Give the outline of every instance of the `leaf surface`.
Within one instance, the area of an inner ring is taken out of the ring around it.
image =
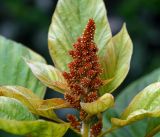
[[[53,109],[57,109],[61,108],[70,107],[68,103],[65,102],[65,100],[58,98],[56,98],[45,100],[40,99],[39,97],[34,94],[33,93],[33,92],[28,89],[22,87],[16,86],[2,86],[4,87],[0,87],[0,96],[5,96],[17,99],[17,100],[21,101],[24,105],[28,107],[31,112],[37,115],[39,115],[47,118],[52,119],[59,122],[61,121],[57,116]]]
[[[101,87],[100,92],[102,94],[110,92],[113,92],[123,81],[128,73],[130,66],[131,57],[133,48],[132,46],[132,42],[126,28],[125,24],[124,24],[120,32],[112,38],[109,42],[106,47],[106,51],[105,56],[104,56],[100,58],[102,69],[103,67],[102,79],[108,80],[106,79],[112,79],[111,81],[106,84],[106,85]]]
[[[69,124],[59,124],[52,122],[50,122],[42,120],[28,121],[23,121],[9,120],[1,119],[0,117],[0,129],[13,134],[20,135],[35,137],[62,137],[65,133],[69,127]]]
[[[103,120],[104,130],[108,129],[111,125],[110,124],[110,119],[113,117],[120,117],[121,112],[125,109],[134,96],[140,91],[148,85],[152,83],[157,82],[159,79],[160,81],[160,69],[158,69],[132,83],[127,87],[123,90],[121,92],[116,98],[115,104],[115,108],[111,109],[107,111],[103,114]],[[112,134],[107,134],[106,137],[119,137],[119,135],[133,137],[138,137],[136,136],[143,137],[144,137],[149,128],[147,129],[148,124],[151,123],[151,122],[153,118],[149,119],[145,119],[143,120],[132,124],[116,130],[112,132],[110,133]],[[152,126],[154,125],[154,121],[153,120]],[[142,130],[143,129],[145,130]]]
[[[32,73],[28,67],[25,63],[22,57],[26,57],[37,61],[45,63],[45,60],[39,55],[31,50],[27,48],[21,44],[7,39],[1,36],[0,37],[0,85],[16,85],[23,86],[30,89],[36,94],[40,97],[43,98],[45,93],[45,86],[41,85],[43,84],[37,80]]]
[[[13,98],[6,97],[2,96],[0,96],[0,130],[11,133],[16,135],[20,135],[36,137],[62,137],[65,133],[69,127],[70,125],[66,123],[60,124],[55,123],[42,120],[36,120],[36,117],[30,112],[28,108],[19,101]]]
[[[37,62],[30,60],[26,60],[27,63],[30,68],[36,77],[45,85],[49,87],[54,90],[59,91],[57,92],[63,93],[68,90],[69,90],[69,86],[68,88],[67,83],[63,76],[61,71],[60,71],[54,67],[50,65],[47,65],[43,63]]]
[[[111,119],[112,123],[117,126],[124,126],[129,124],[138,120],[140,120],[147,117],[159,117],[160,115],[160,109],[159,105],[160,99],[160,82],[158,82],[153,84],[152,84],[147,87],[143,90],[137,95],[135,96],[129,105],[124,111],[121,116],[120,119],[114,118]]]
[[[81,103],[81,105],[82,109],[86,111],[88,114],[92,115],[97,114],[104,111],[109,108],[113,106],[114,104],[114,98],[111,94],[107,93],[105,94],[95,101],[90,103]]]
[[[127,31],[125,25],[123,27],[121,31],[117,35],[112,38],[111,32],[108,20],[106,16],[106,11],[105,6],[102,0],[97,0],[93,1],[87,0],[59,0],[54,14],[52,20],[49,31],[48,37],[48,41],[50,54],[57,68],[62,71],[68,71],[68,67],[67,64],[72,61],[71,57],[69,56],[68,51],[72,49],[72,45],[76,40],[82,33],[89,18],[94,18],[96,25],[95,42],[99,50],[98,54],[101,64],[103,70],[102,77],[103,80],[108,80],[112,78],[114,79],[100,89],[100,94],[105,94],[103,93],[111,92],[117,88],[122,82],[126,76],[129,70],[130,63],[132,52],[132,43]]]
[[[76,39],[81,36],[82,33],[85,26],[90,18],[94,19],[96,24],[96,28],[95,41],[99,49],[99,55],[102,56],[106,53],[104,53],[106,46],[106,45],[111,37],[111,33],[110,28],[106,14],[106,11],[105,6],[103,0],[59,0],[55,11],[53,15],[52,22],[49,29],[48,40],[50,54],[55,65],[59,70],[63,71],[67,71],[68,69],[67,64],[72,60],[68,53],[68,51],[72,49],[73,48],[72,46],[75,41],[76,43]]]
[[[15,99],[7,97],[0,96],[0,118],[6,119],[10,119],[10,120],[14,119],[15,120],[36,120],[36,117],[30,112],[26,106],[25,106],[19,101]]]
[[[157,137],[159,137],[160,133],[160,118],[155,118],[151,120],[149,120],[148,125],[146,130],[146,134],[145,137],[154,137],[152,136]]]

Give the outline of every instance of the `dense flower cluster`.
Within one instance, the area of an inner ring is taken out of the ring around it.
[[[70,71],[69,73],[65,72],[63,74],[64,78],[66,79],[68,83],[70,88],[70,92],[65,93],[65,98],[74,108],[81,109],[80,107],[80,103],[81,101],[86,102],[92,102],[96,100],[98,96],[97,90],[102,84],[102,82],[99,76],[102,71],[99,64],[97,55],[96,54],[98,50],[94,42],[95,24],[93,19],[90,19],[83,34],[77,41],[73,46],[75,48],[68,53],[72,56],[73,60],[72,62],[68,64]]]
[[[94,137],[98,136],[101,131],[102,127],[102,120],[100,120],[92,126],[90,130],[91,130],[90,135],[91,133],[90,137]]]
[[[69,51],[69,54],[73,57],[73,61],[68,64],[68,66],[70,70],[70,72],[64,72],[63,75],[67,82],[70,88],[70,92],[65,93],[64,97],[67,102],[69,102],[72,107],[78,109],[80,112],[80,118],[81,120],[85,118],[86,114],[86,112],[85,111],[81,109],[80,102],[92,102],[98,99],[98,90],[99,88],[102,84],[102,80],[100,79],[100,75],[102,71],[99,63],[97,54],[96,54],[98,50],[94,41],[95,28],[95,24],[93,19],[90,19],[81,37],[78,38],[76,43],[73,45],[74,49]]]
[[[70,122],[72,127],[79,131],[80,131],[81,124],[76,117],[76,116],[69,114],[67,116],[67,120]]]

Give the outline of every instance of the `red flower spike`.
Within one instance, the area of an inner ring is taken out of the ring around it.
[[[89,62],[91,61],[91,57],[89,56],[87,56],[83,58],[84,61]]]
[[[89,48],[90,48],[91,51],[95,52],[99,51],[98,50],[94,43],[92,43]]]
[[[71,79],[76,79],[76,73],[74,69],[74,68],[69,69],[71,70],[70,75]]]
[[[91,132],[90,137],[96,137],[100,134],[102,127],[102,121],[100,120],[92,126],[90,130],[91,130]]]
[[[81,85],[86,88],[87,87],[89,86],[91,79],[90,79],[86,77],[85,77],[81,79],[80,82]]]
[[[97,77],[91,81],[90,85],[92,89],[98,89],[102,84],[102,80],[99,78]]]
[[[63,72],[62,74],[65,79],[69,80],[70,78],[69,74],[67,72]]]
[[[78,71],[79,75],[83,75],[85,73],[85,69],[82,67],[78,69]]]
[[[92,67],[92,63],[89,62],[88,64],[88,62],[84,64],[84,68],[87,70],[91,69]]]
[[[80,108],[80,103],[79,96],[73,95],[68,94],[70,93],[66,93],[64,96],[65,100],[71,104],[73,108],[81,109]]]
[[[87,72],[87,76],[91,78],[92,78],[96,75],[96,71],[92,70],[90,70]]]
[[[94,39],[95,27],[95,23],[93,19],[89,19],[88,23],[83,34],[84,39],[86,39],[86,42],[90,42]]]
[[[95,92],[90,92],[85,98],[85,102],[92,102],[98,99],[98,96],[97,91],[93,91]]]
[[[85,93],[85,91],[77,84],[74,83],[70,84],[70,89],[71,89],[73,94],[77,95],[81,95]]]
[[[81,120],[84,120],[86,118],[87,114],[84,110],[82,110],[81,108],[80,113],[79,115],[81,116],[79,116]]]
[[[80,131],[81,124],[78,120],[76,116],[69,114],[67,115],[67,119],[71,124],[71,126],[79,131]]]
[[[80,50],[81,48],[78,43],[76,43],[72,46],[77,50]]]
[[[73,67],[73,71],[76,67],[76,63],[74,62],[72,62],[68,64],[68,66],[71,70]]]
[[[102,82],[100,78],[99,80],[99,76],[102,70],[101,69],[99,64],[97,55],[96,54],[98,50],[93,40],[94,40],[95,29],[96,27],[93,19],[89,19],[88,23],[81,37],[78,38],[76,43],[74,44],[73,45],[74,49],[69,51],[69,54],[72,56],[73,60],[72,62],[68,64],[70,71],[69,73],[63,73],[64,78],[68,80],[67,81],[69,85],[71,90],[70,93],[66,94],[68,93],[65,94],[65,98],[74,108],[78,105],[77,109],[80,109],[80,102],[86,100],[87,102],[91,102],[97,99],[98,97],[97,90],[102,84]],[[74,96],[76,96],[81,99],[76,99],[76,97]],[[96,92],[90,92],[93,91],[96,90]],[[76,102],[80,101],[79,102],[79,103]]]
[[[73,115],[69,114],[67,116],[67,120],[70,121],[74,122],[79,120],[77,118],[77,117]]]
[[[94,39],[95,29],[96,27],[93,19],[89,19],[88,23],[82,35],[82,36],[77,39],[77,42],[74,43],[73,46],[74,49],[70,50],[69,53],[73,59],[73,61],[68,64],[69,69],[69,73],[65,72],[63,74],[64,78],[66,79],[68,84],[70,88],[70,91],[65,93],[64,97],[66,101],[70,103],[70,104],[73,108],[77,108],[80,112],[80,119],[82,120],[88,115],[85,111],[81,109],[80,102],[92,102],[98,99],[98,90],[101,85],[102,85],[102,81],[99,77],[102,70],[100,66],[97,54],[98,48],[97,49],[95,42],[94,44]],[[92,127],[95,128],[97,133],[98,132],[98,128],[96,128],[96,125]],[[72,124],[72,126],[76,128],[76,124]]]
[[[89,53],[88,50],[83,50],[82,55],[85,56]]]

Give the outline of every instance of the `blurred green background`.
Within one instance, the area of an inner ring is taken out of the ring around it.
[[[120,29],[123,23],[126,22],[128,30],[133,42],[134,46],[134,51],[131,64],[131,68],[129,74],[126,79],[121,86],[114,94],[116,95],[120,93],[121,89],[131,82],[144,75],[159,67],[160,67],[160,5],[160,0],[104,0],[107,8],[109,21],[111,26],[113,35],[117,33]],[[6,37],[22,43],[40,54],[46,59],[49,64],[52,64],[51,58],[50,58],[47,45],[47,38],[48,28],[51,21],[51,18],[58,0],[0,0],[0,34]],[[48,91],[45,98],[58,97],[62,96],[60,94]],[[69,110],[66,110],[63,114],[59,112],[63,118]],[[0,137],[6,137],[5,133],[0,132]]]

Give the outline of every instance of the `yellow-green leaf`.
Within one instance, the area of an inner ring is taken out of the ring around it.
[[[65,124],[59,124],[52,122],[44,121],[44,120],[26,121],[7,120],[0,118],[0,129],[10,133],[18,135],[22,135],[30,137],[62,137],[68,129],[69,128],[69,124],[63,123]]]
[[[24,121],[32,120],[36,120],[36,117],[30,112],[26,106],[25,106],[19,101],[15,99],[7,97],[0,96],[0,118],[13,120],[26,120]],[[1,126],[1,122],[0,124]]]
[[[26,106],[25,106],[19,101],[13,98],[6,97],[0,96],[0,130],[3,130],[10,133],[18,135],[23,135],[33,137],[62,137],[65,133],[69,127],[69,124],[65,123],[61,124],[53,123],[55,122],[50,122],[42,120],[36,120],[35,116],[30,112]]]
[[[117,97],[116,95],[115,107],[103,113],[103,126],[104,130],[109,129],[107,128],[111,126],[110,121],[111,117],[120,117],[121,112],[127,107],[129,103],[133,98],[137,94],[146,87],[146,86],[156,82],[159,80],[160,73],[160,69],[157,69],[150,73],[145,76],[144,76],[130,84],[126,87],[121,92]],[[124,137],[144,137],[146,133],[146,131],[149,132],[154,126],[156,127],[155,122],[156,124],[158,120],[151,121],[156,118],[148,118],[134,123],[125,127],[114,131],[109,134],[105,135],[108,137],[119,137],[119,135],[122,135]],[[159,119],[159,124],[160,122],[160,117]],[[152,123],[151,125],[149,124]],[[157,137],[156,135],[155,137]]]
[[[5,96],[9,97],[14,98],[20,101],[26,106],[27,106],[32,113],[57,121],[61,121],[57,116],[53,110],[53,109],[57,109],[61,108],[70,107],[68,103],[64,102],[66,101],[62,99],[52,98],[54,99],[43,100],[36,96],[33,92],[28,89],[22,87],[16,86],[2,86],[4,87],[0,87],[0,96]]]
[[[156,118],[152,118],[152,120],[149,120],[147,128],[145,137],[154,137],[152,136],[157,137],[159,137],[160,133],[160,117]]]
[[[100,57],[101,65],[103,69],[102,78],[103,79],[105,80],[112,79],[111,81],[104,86],[102,86],[100,90],[100,94],[103,94],[107,92],[111,92],[115,90],[123,81],[128,73],[130,66],[131,57],[132,53],[132,42],[130,38],[125,25],[124,24],[121,30],[121,31],[110,40],[106,47],[106,52],[105,56]]]
[[[61,71],[60,71],[54,67],[50,65],[47,65],[43,63],[37,62],[31,60],[27,60],[26,58],[26,61],[28,65],[36,77],[44,84],[52,89],[57,91],[61,93],[63,93],[68,90],[69,90],[69,86],[68,88],[67,83],[63,76]]]
[[[94,19],[96,24],[96,28],[95,41],[99,49],[99,55],[103,56],[105,51],[106,45],[111,37],[111,33],[109,24],[107,19],[105,6],[103,0],[59,0],[55,11],[53,15],[52,22],[49,29],[48,40],[50,54],[55,65],[59,70],[63,71],[67,71],[68,69],[67,65],[70,61],[71,63],[71,58],[68,53],[69,50],[73,48],[72,46],[75,41],[76,43],[76,40],[82,33],[85,26],[90,18]]]
[[[63,99],[59,98],[51,98],[53,99],[48,99],[39,101],[39,107],[36,109],[44,111],[45,109],[46,111],[49,110],[57,109],[64,108],[70,108],[71,107],[70,104]]]
[[[111,120],[113,125],[116,126],[124,126],[132,123],[139,120],[150,117],[160,117],[160,109],[159,105],[160,99],[160,82],[158,82],[150,85],[143,90],[137,95],[134,98],[129,105],[124,111],[121,116],[120,119],[116,118],[112,118]]]
[[[81,105],[82,109],[86,111],[88,114],[92,115],[97,114],[104,111],[109,108],[113,106],[114,104],[114,98],[111,94],[107,93],[105,94],[95,101],[90,103],[81,103]]]
[[[0,96],[0,130],[3,130],[10,133],[18,135],[22,135],[36,137],[62,137],[69,127],[69,124],[65,123],[61,124],[58,124],[53,122],[49,122],[42,120],[36,120],[35,116],[30,112],[26,106],[25,106],[19,101],[13,98],[6,97]]]
[[[0,85],[18,85],[23,86],[32,90],[36,94],[40,97],[43,98],[45,93],[45,89],[46,89],[44,85],[42,85],[42,83],[37,80],[30,70],[26,64],[23,59],[23,57],[27,57],[27,58],[35,60],[41,62],[45,63],[45,61],[42,57],[31,50],[27,48],[23,45],[7,39],[1,36],[0,37]]]

